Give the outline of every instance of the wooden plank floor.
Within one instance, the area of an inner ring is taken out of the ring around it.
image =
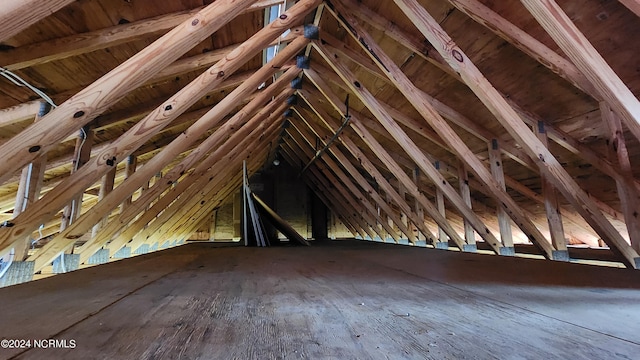
[[[217,247],[212,244],[193,244],[0,290],[0,327],[3,339],[48,339],[75,340],[73,349],[0,349],[0,358],[39,359],[359,359],[640,359],[640,271],[450,252],[373,243],[347,241],[296,248],[251,248]]]

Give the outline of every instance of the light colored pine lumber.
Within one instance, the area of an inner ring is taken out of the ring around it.
[[[640,194],[633,184],[632,166],[630,161],[623,129],[620,119],[606,102],[601,102],[600,107],[603,121],[608,132],[607,147],[608,158],[612,161],[617,161],[624,176],[623,180],[616,180],[616,186],[622,209],[627,230],[632,247],[638,252],[640,252]]]
[[[267,117],[270,111],[280,114],[285,108],[276,109],[277,102],[286,99],[293,91],[289,90],[276,97],[274,102],[270,103],[243,126],[240,120],[244,118],[238,113],[223,126],[218,129],[202,143],[199,145],[199,149],[191,153],[198,158],[191,159],[185,158],[181,164],[177,165],[173,168],[180,172],[191,167],[190,163],[195,163],[199,160],[205,158],[188,175],[190,179],[205,177],[207,169],[213,166],[241,139],[247,137],[247,131]],[[152,191],[145,194],[138,198],[134,204],[100,232],[95,239],[83,245],[82,254],[86,253],[90,256],[115,235],[121,227],[125,226],[147,208],[156,194],[161,194],[170,187],[168,181],[157,184]],[[187,187],[189,183],[184,183],[184,179],[166,195],[160,198],[161,206],[155,206],[160,210],[167,205]],[[172,169],[166,177],[173,180],[175,171]],[[143,218],[149,218],[151,210],[143,213]],[[287,74],[279,78],[286,81]],[[232,132],[228,129],[236,127],[236,131]],[[246,108],[245,111],[251,112],[251,108]],[[264,95],[271,95],[270,90]],[[228,139],[225,143],[220,143],[226,139]],[[215,148],[215,152],[208,154]],[[81,255],[81,262],[85,256]],[[255,101],[260,104],[260,99]],[[172,193],[173,198],[169,197]]]
[[[490,30],[546,67],[551,71],[563,78],[595,99],[599,101],[602,97],[592,84],[572,62],[566,59],[494,11],[477,0],[447,0],[459,10]]]
[[[375,154],[414,197],[418,199],[429,215],[438,225],[443,227],[451,239],[458,245],[460,249],[464,248],[465,241],[458,235],[445,218],[440,215],[430,202],[420,191],[410,178],[400,167],[381,144],[377,141],[363,125],[363,121],[352,114],[351,126]],[[331,92],[330,88],[316,72],[312,69],[305,69],[305,74],[313,82],[316,87],[337,111],[342,113],[346,110],[340,100]],[[463,201],[448,182],[439,174],[433,175],[433,171],[429,171],[429,176],[436,176],[437,182],[449,187],[449,193],[459,199],[459,205]],[[374,108],[376,112],[380,112],[379,116],[385,115],[382,109],[378,108]],[[434,166],[427,161],[419,166],[423,167]],[[464,209],[460,211],[466,211],[469,216],[473,213],[468,209]],[[483,235],[491,238],[491,234],[483,231]],[[367,96],[367,100],[372,99]],[[494,239],[497,245],[497,240]]]
[[[0,152],[8,159],[0,164],[0,184],[4,183],[14,172],[54,146],[61,140],[88,123],[135,88],[149,80],[155,74],[173,62],[218,29],[231,20],[244,9],[255,2],[255,0],[220,0],[211,4],[114,69],[56,108],[40,121],[30,126],[0,146]],[[0,248],[3,247],[3,241],[0,241]]]
[[[125,158],[152,136],[186,110],[202,96],[217,85],[265,46],[284,31],[297,23],[316,6],[319,0],[308,0],[299,3],[273,22],[246,41],[244,45],[235,49],[223,59],[168,100],[112,143],[88,164],[77,173],[65,180],[66,186],[78,188],[104,173],[120,159]],[[198,138],[207,130],[216,125],[235,105],[238,100],[256,91],[257,87],[308,43],[307,39],[299,37],[278,53],[274,59],[222,100],[215,108],[201,118],[145,165],[144,169],[133,174],[127,182],[132,183],[144,178],[148,179]],[[62,188],[57,194],[54,190],[41,199],[47,207],[41,207],[20,223],[16,222],[16,226],[10,229],[0,229],[0,249],[6,237],[14,236],[23,230],[31,227],[57,210],[56,197],[62,198],[70,190]],[[117,206],[130,194],[123,190],[116,189],[110,196],[110,206]],[[84,223],[82,231],[70,237],[80,236],[96,223],[93,218],[103,216],[103,212],[95,212]],[[117,196],[118,201],[111,201]]]
[[[598,90],[604,99],[625,124],[634,136],[640,141],[640,102],[583,34],[554,0],[521,0],[522,3],[559,46],[563,51],[591,82]]]
[[[5,41],[25,29],[59,10],[69,4],[73,3],[76,0],[4,0],[0,7],[0,24],[3,24],[0,28],[0,42]]]
[[[94,51],[107,48],[164,33],[189,20],[205,7],[199,7],[195,9],[166,14],[151,18],[118,25],[94,31],[54,39],[19,47],[0,53],[0,64],[4,64],[3,67],[10,70],[17,70],[88,53]],[[282,0],[259,0],[240,11],[244,13],[258,11],[268,7],[282,3]]]
[[[496,139],[492,139],[488,145],[489,160],[491,172],[494,177],[503,190],[506,190],[504,172],[501,151],[499,147],[500,142]],[[498,223],[499,225],[500,239],[504,247],[510,248],[514,246],[513,241],[511,225],[511,221],[508,215],[502,206],[498,205],[497,210]]]
[[[640,267],[640,259],[637,252],[625,241],[598,208],[594,201],[580,187],[542,143],[535,136],[510,105],[505,100],[502,96],[489,82],[440,26],[431,15],[414,0],[394,0],[394,1],[438,51],[454,70],[460,74],[470,88],[493,114],[496,118],[539,166],[541,173],[548,175],[557,188],[594,229],[614,250],[620,254],[626,265],[632,268]],[[542,0],[539,5],[548,4],[550,0]]]
[[[376,182],[389,198],[393,200],[401,210],[408,214],[414,224],[427,236],[433,237],[424,224],[424,216],[412,212],[410,207],[407,203],[389,183],[375,166],[355,144],[350,138],[348,134],[342,134],[339,138],[340,141],[351,154],[356,158],[358,162],[369,174]],[[316,101],[303,90],[298,91],[301,96],[309,105],[315,113],[331,131],[337,130],[339,126],[323,109],[319,107]],[[306,123],[320,136],[326,139],[331,136],[327,133],[326,129],[314,124],[310,121],[306,119]],[[341,164],[350,164],[345,155],[338,148],[331,148],[330,151],[334,154]],[[381,204],[386,202],[380,198],[378,202],[383,209],[389,207]],[[359,173],[351,164],[349,173]],[[300,109],[295,110],[304,120],[304,116],[300,114]],[[384,211],[388,214],[393,213],[391,209]],[[370,192],[376,191],[369,186]],[[361,179],[365,184],[367,180]],[[397,223],[397,219],[393,222]]]

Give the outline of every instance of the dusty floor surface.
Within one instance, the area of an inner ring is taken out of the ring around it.
[[[426,359],[640,359],[640,271],[450,252],[373,243],[347,241],[296,248],[250,248],[216,247],[211,244],[193,244],[0,290],[0,339],[53,339],[66,340],[66,348],[0,350],[0,358],[47,359]]]

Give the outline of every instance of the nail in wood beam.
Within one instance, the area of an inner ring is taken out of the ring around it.
[[[613,250],[622,255],[622,259],[627,266],[633,268],[640,268],[640,258],[637,253],[622,237],[615,228],[605,217],[594,202],[588,195],[575,181],[548,150],[536,137],[513,109],[448,35],[431,15],[414,0],[393,0],[403,12],[430,42],[453,69],[457,71],[466,83],[516,141],[520,144],[540,168],[541,173],[548,175],[556,187],[602,238],[610,245]],[[549,0],[542,0],[539,4],[547,4]]]
[[[557,3],[553,0],[521,0],[522,3],[565,53],[599,91],[605,100],[624,122],[635,137],[640,141],[640,102],[613,70]]]
[[[52,111],[40,121],[33,124],[0,146],[0,153],[4,154],[6,161],[0,163],[0,185],[17,170],[54,146],[61,140],[89,122],[123,97],[132,89],[147,81],[155,74],[170,64],[232,19],[256,0],[220,0],[213,3],[135,55]]]

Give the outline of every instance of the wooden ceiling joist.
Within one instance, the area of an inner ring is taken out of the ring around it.
[[[130,91],[148,80],[155,74],[170,64],[232,19],[256,0],[241,0],[237,1],[224,0],[214,2],[122,64],[53,110],[39,122],[32,125],[0,146],[0,152],[6,154],[7,160],[0,165],[0,185],[17,170],[32,160],[41,153],[45,152],[65,137],[84,126]]]
[[[93,177],[99,176],[107,171],[119,159],[125,158],[163,127],[185,111],[207,92],[221,83],[245,62],[286,30],[302,21],[303,17],[317,6],[318,0],[307,0],[299,3],[290,9],[278,19],[260,31],[240,46],[235,49],[223,59],[147,116],[114,142],[91,162],[80,169],[77,173],[65,180],[71,187],[80,188],[85,183],[94,181]],[[133,177],[144,178],[147,172],[156,172],[199,137],[203,132],[217,124],[235,105],[238,100],[256,91],[259,85],[266,80],[307,44],[308,40],[301,36],[286,47],[268,64],[237,88],[210,112],[206,114],[184,132],[151,161],[154,165],[147,164],[144,168],[144,174],[137,172],[128,181],[133,183]],[[54,194],[59,197],[55,190],[47,194],[46,206],[31,214],[22,213],[24,221],[15,220],[15,227],[0,229],[0,247],[6,242],[11,242],[1,237],[16,235],[24,231],[31,232],[46,217],[57,211]],[[117,190],[109,194],[112,198],[117,192],[120,197],[130,195]],[[95,224],[95,219],[91,219],[91,225],[83,228],[82,234]],[[118,206],[124,198],[111,205]],[[1,230],[12,230],[3,235]],[[62,194],[69,191],[64,189]]]
[[[196,16],[204,7],[200,7],[192,10],[184,11],[114,26],[99,30],[46,41],[19,47],[0,53],[0,62],[4,68],[12,71],[30,67],[83,54],[136,40],[163,34]],[[241,10],[238,14],[249,12],[258,11],[268,7],[282,3],[284,0],[254,0],[252,4]]]
[[[51,250],[47,249],[47,253],[51,255],[59,251],[59,247],[68,247],[80,236],[89,230],[103,215],[121,204],[130,194],[132,189],[136,189],[165,166],[167,162],[174,158],[176,154],[181,152],[198,138],[179,136],[143,167],[134,173],[123,183],[92,209],[91,213],[78,219],[73,226],[59,235],[60,240],[51,242]],[[199,134],[218,123],[235,106],[235,102],[238,97],[257,90],[257,85],[274,72],[281,65],[306,46],[305,38],[300,38],[298,47],[293,42],[289,51],[280,52],[281,57],[274,60],[272,64],[265,65],[266,75],[258,71],[248,81],[228,95],[227,101],[219,103],[213,109],[198,120],[199,126],[193,125],[189,129],[190,133]],[[128,208],[129,214],[135,216],[135,210],[143,210],[154,199],[185,173],[217,144],[218,139],[225,134],[243,118],[240,112],[235,121],[231,120],[217,131],[218,135],[209,137],[180,164],[167,174],[164,179],[145,194],[141,203],[147,202],[142,208],[137,206]],[[265,92],[265,96],[256,98],[245,107],[248,114],[253,112],[274,92]],[[297,72],[296,68],[291,68],[283,77],[285,82],[296,76]],[[110,229],[114,231],[122,224],[114,224]]]

